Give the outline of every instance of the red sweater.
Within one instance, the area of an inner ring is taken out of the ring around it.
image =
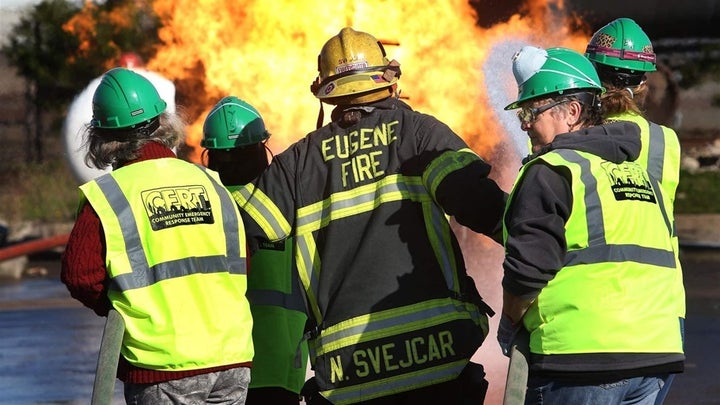
[[[100,316],[106,316],[111,306],[106,289],[109,279],[105,265],[105,256],[106,252],[103,228],[98,215],[89,203],[85,202],[79,211],[78,216],[61,259],[61,279],[68,289],[72,297],[93,310]],[[120,356],[117,377],[124,382],[147,384],[172,380],[244,366],[249,367],[251,363],[234,364],[197,370],[177,371],[163,371],[144,369],[133,366]],[[138,159],[127,163],[128,164],[151,159],[175,157],[173,151],[158,143],[152,142],[147,144],[142,148]]]

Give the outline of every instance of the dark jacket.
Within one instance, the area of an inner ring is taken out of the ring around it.
[[[585,129],[557,136],[554,141],[526,159],[533,162],[524,172],[521,180],[516,184],[504,218],[507,231],[504,269],[503,288],[512,295],[528,299],[537,297],[542,289],[565,267],[567,247],[565,226],[571,214],[573,203],[571,176],[564,166],[552,166],[541,160],[532,160],[538,156],[554,150],[569,149],[591,153],[605,160],[615,163],[637,160],[641,148],[639,127],[634,123],[620,122]],[[652,374],[683,371],[682,355],[671,353],[585,353],[559,356],[531,354],[531,372],[546,377],[591,383]]]
[[[446,216],[450,216],[477,232],[492,235],[498,231],[506,194],[488,177],[491,167],[470,150],[466,143],[447,126],[432,116],[414,111],[400,100],[389,98],[369,105],[335,108],[333,122],[311,133],[277,156],[254,184],[245,188],[247,206],[241,205],[249,244],[257,244],[266,238],[294,236],[297,244],[298,267],[309,297],[311,313],[318,326],[315,332],[319,342],[340,335],[333,330],[356,325],[346,333],[376,332],[358,340],[348,339],[315,357],[314,365],[317,379],[324,381],[332,379],[330,362],[341,364],[348,379],[341,378],[334,382],[338,386],[357,385],[368,381],[376,387],[380,378],[402,376],[426,379],[416,386],[428,385],[426,374],[414,372],[443,364],[459,364],[470,359],[484,338],[478,318],[471,319],[464,304],[447,309],[450,314],[442,320],[420,324],[400,315],[430,307],[436,309],[452,300],[482,304],[472,279],[467,275],[461,250]],[[452,334],[453,349],[433,361],[406,361],[408,344],[428,340],[438,332]],[[367,373],[359,355],[367,352],[376,353],[381,347],[398,351],[388,355],[384,366]],[[447,321],[452,314],[462,314],[463,320]],[[356,118],[348,122],[342,119],[348,115]],[[445,367],[442,372],[451,373],[451,367]]]

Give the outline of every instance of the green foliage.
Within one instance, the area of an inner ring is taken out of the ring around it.
[[[71,20],[66,29],[74,33],[80,42],[80,48],[74,57],[92,60],[103,69],[96,71],[98,75],[110,68],[116,66],[119,56],[127,52],[133,52],[145,60],[153,56],[156,50],[156,45],[160,42],[158,36],[159,18],[155,15],[150,1],[126,0],[109,1],[99,4],[95,2],[86,2],[81,11]]]
[[[692,63],[683,63],[676,68],[680,78],[679,85],[683,88],[690,88],[708,79],[715,80],[720,79],[720,61],[718,60],[717,53],[720,52],[720,42],[712,42],[699,48],[699,56],[692,59]]]
[[[73,221],[78,202],[78,191],[76,182],[65,162],[57,159],[43,163],[22,164],[4,169],[3,178],[3,187],[14,192],[0,194],[0,218],[13,222],[24,221],[59,222],[68,222]]]
[[[68,57],[77,49],[78,41],[75,37],[65,32],[62,27],[80,9],[68,0],[46,0],[30,8],[28,14],[22,17],[19,22],[11,31],[7,45],[3,46],[2,51],[8,59],[9,63],[17,69],[20,75],[27,79],[36,86],[37,99],[33,101],[43,110],[58,109],[64,106],[80,90],[87,84],[92,68],[83,60],[78,60],[74,63],[68,63]]]
[[[147,59],[155,52],[155,46],[159,43],[158,34],[159,19],[153,14],[150,2],[129,0],[107,1],[99,5],[87,1],[81,9],[77,1],[63,0],[45,0],[29,9],[10,33],[8,43],[1,48],[11,66],[15,67],[21,76],[37,87],[35,104],[44,110],[62,110],[93,79],[114,65],[121,54],[132,51]]]
[[[720,172],[716,171],[702,171],[690,173],[690,172],[683,170],[680,175],[680,181],[676,195],[675,208],[675,214],[720,214]]]

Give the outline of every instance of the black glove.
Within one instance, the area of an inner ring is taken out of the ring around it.
[[[497,339],[500,346],[504,355],[510,357],[510,349],[513,342],[518,332],[522,326],[522,323],[514,324],[509,316],[503,313],[500,320],[498,328]]]

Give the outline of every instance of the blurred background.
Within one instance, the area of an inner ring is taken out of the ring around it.
[[[687,372],[677,383],[667,404],[720,404],[717,383],[705,381],[719,375],[717,355],[708,355],[709,342],[720,337],[720,254],[720,96],[720,0],[669,1],[665,0],[400,0],[300,0],[104,0],[0,0],[0,275],[0,324],[5,336],[0,338],[0,403],[87,403],[103,321],[71,299],[58,280],[59,255],[72,225],[78,201],[77,186],[102,172],[84,166],[81,132],[91,115],[89,99],[103,71],[122,65],[152,76],[162,95],[189,123],[187,142],[177,153],[182,158],[199,163],[202,122],[212,106],[224,95],[234,94],[259,109],[272,136],[268,145],[277,154],[315,128],[320,106],[308,89],[317,74],[317,56],[324,42],[346,25],[374,34],[402,66],[401,95],[414,109],[435,115],[462,136],[474,150],[494,165],[493,175],[505,190],[510,190],[528,143],[513,113],[501,109],[516,97],[510,57],[524,45],[563,46],[582,52],[593,32],[619,16],[633,18],[651,38],[658,58],[658,71],[650,75],[651,97],[646,111],[651,120],[675,128],[682,146],[683,166],[675,209],[690,310],[699,312],[696,318],[688,317],[689,336],[697,336]],[[469,270],[487,301],[498,310],[502,247],[457,226]],[[491,385],[488,404],[496,404],[504,386],[505,359],[500,355],[493,331],[475,358],[485,365]],[[42,378],[47,373],[60,378]],[[54,344],[59,339],[69,345]]]

